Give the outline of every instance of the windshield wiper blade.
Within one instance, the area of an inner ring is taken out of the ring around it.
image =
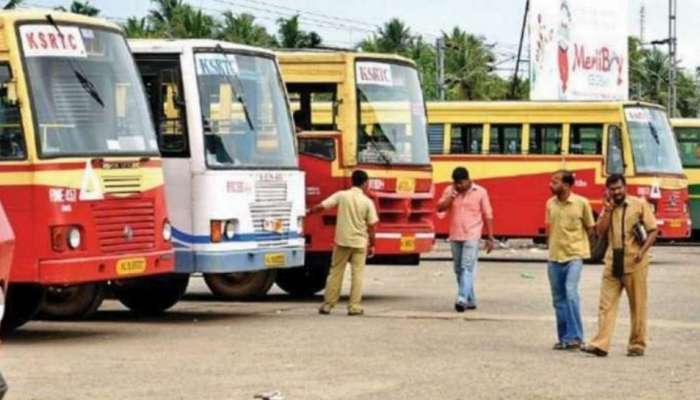
[[[658,146],[660,143],[660,141],[658,133],[656,129],[653,125],[652,122],[648,122],[648,125],[650,129],[650,133],[654,139]]]
[[[75,76],[84,90],[103,108],[105,107],[104,101],[102,100],[96,87],[86,76],[83,72],[81,72],[70,58],[63,59],[67,62]],[[57,32],[60,37],[63,37],[63,33],[61,31],[59,27],[53,18],[50,14],[46,14],[46,18],[48,22],[52,25]]]
[[[235,91],[235,96],[237,101],[241,104],[246,121],[249,126],[251,130],[255,130],[250,114],[245,97],[244,98],[243,92],[244,88],[239,76],[235,74],[233,75],[239,85],[235,85],[230,74],[224,74],[228,82]],[[226,53],[220,44],[217,44],[215,48],[221,54],[226,58],[227,54]]]
[[[381,150],[377,139],[372,135],[365,133],[366,137],[367,136],[374,148],[376,153],[382,158],[386,165],[390,165],[392,164],[391,159],[384,154]]]

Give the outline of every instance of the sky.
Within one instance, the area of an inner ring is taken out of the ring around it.
[[[484,36],[490,42],[496,42],[500,59],[511,58],[517,49],[525,0],[306,0],[185,0],[186,2],[211,14],[216,14],[222,11],[247,12],[256,16],[258,22],[275,32],[275,19],[297,13],[301,15],[302,28],[320,33],[328,45],[350,47],[365,37],[390,18],[397,17],[406,22],[413,32],[422,34],[425,39],[432,42],[443,31],[450,31],[455,25],[468,32]],[[677,34],[680,66],[693,71],[700,63],[700,26],[697,22],[700,15],[700,0],[678,0]],[[645,41],[668,38],[668,0],[629,0],[628,15],[619,22],[627,24],[630,35],[640,36],[640,8],[643,4],[646,10],[645,27]],[[145,16],[152,5],[149,0],[90,0],[90,3],[101,9],[104,16],[119,19],[124,19],[131,16]],[[70,0],[25,0],[29,6],[44,6],[68,5]]]

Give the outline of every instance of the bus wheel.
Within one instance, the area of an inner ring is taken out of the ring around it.
[[[204,278],[205,282],[213,294],[217,297],[227,300],[235,300],[257,298],[265,295],[269,290],[275,281],[276,274],[276,270],[263,270],[259,271],[226,273],[212,273],[204,274]]]
[[[608,243],[607,236],[599,237],[595,234],[590,237],[589,241],[590,245],[590,252],[591,256],[588,261],[592,263],[600,263],[603,259],[605,255],[607,248]]]
[[[0,332],[4,335],[13,331],[33,318],[39,310],[44,298],[45,292],[45,288],[39,285],[23,284],[10,284],[5,301],[5,312],[4,317],[0,326]]]
[[[279,270],[277,277],[276,284],[283,290],[292,296],[297,297],[307,297],[312,296],[324,289],[329,269],[330,261],[330,254],[312,255],[307,254],[304,267]]]
[[[189,274],[169,274],[157,276],[132,279],[114,282],[113,287],[113,291],[115,296],[119,301],[133,312],[140,315],[150,316],[159,315],[176,304],[182,297],[185,293],[189,282]]]
[[[46,291],[46,294],[39,313],[39,318],[54,320],[66,320],[87,318],[96,312],[104,299],[104,284],[84,284],[82,285],[60,286],[49,287]]]

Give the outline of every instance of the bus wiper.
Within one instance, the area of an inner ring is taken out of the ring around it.
[[[382,153],[377,139],[372,135],[365,133],[365,136],[367,136],[374,148],[376,153],[380,156],[385,163],[387,165],[391,165],[392,163],[390,158],[388,157],[383,153]]]
[[[648,122],[649,128],[650,133],[658,145],[660,144],[660,141],[658,133],[656,129],[651,122]]]
[[[98,91],[95,85],[88,79],[84,73],[79,70],[73,61],[69,58],[63,59],[66,61],[72,70],[76,78],[79,82],[82,88],[103,108],[105,107],[104,103],[100,96]],[[61,38],[63,34],[53,18],[50,14],[46,14],[46,18],[48,22],[52,25]]]
[[[227,80],[229,84],[235,91],[235,96],[237,101],[241,104],[246,121],[249,126],[251,130],[255,130],[250,114],[245,97],[243,95],[243,91],[244,87],[240,79],[237,74],[233,74],[237,82],[237,85],[234,85],[231,75],[225,74]],[[220,53],[226,58],[227,54],[226,53],[219,43],[215,48]]]

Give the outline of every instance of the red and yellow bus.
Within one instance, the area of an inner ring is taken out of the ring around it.
[[[376,261],[418,265],[420,254],[430,250],[434,243],[432,174],[427,146],[427,118],[418,73],[412,61],[398,56],[340,51],[285,51],[277,53],[291,102],[298,134],[300,165],[307,177],[307,205],[316,204],[336,191],[350,187],[350,175],[357,167],[367,171],[370,177],[371,196],[376,206],[380,220],[376,229]],[[330,211],[319,215],[307,216],[305,221],[306,251],[306,268],[280,271],[276,283],[286,291],[296,294],[315,293],[324,287],[337,217]]]
[[[692,235],[694,240],[700,239],[700,119],[696,118],[673,118],[671,122],[679,149],[680,155],[684,170],[688,180],[689,204],[692,223]]]
[[[630,193],[647,199],[653,206],[658,220],[660,237],[667,239],[688,238],[690,230],[687,183],[668,119],[663,109],[656,105],[633,102],[428,102],[429,128],[429,142],[437,195],[449,184],[451,171],[457,166],[465,166],[470,170],[472,178],[488,190],[495,210],[495,234],[500,237],[544,238],[544,204],[550,196],[549,182],[551,174],[559,168],[575,171],[576,179],[574,191],[590,199],[595,211],[601,211],[605,178],[612,173],[621,173],[626,176]],[[436,230],[439,235],[447,235],[448,222],[437,215]],[[604,249],[598,246],[592,258],[600,258]]]
[[[52,289],[52,305],[71,309],[74,315],[99,305],[101,282],[112,281],[117,298],[133,310],[150,311],[168,306],[168,281],[155,278],[140,280],[134,279],[173,271],[174,255],[170,241],[171,229],[166,217],[162,169],[155,135],[142,85],[123,33],[118,26],[103,20],[65,13],[32,11],[0,11],[0,188],[0,197],[16,235],[16,245],[3,327],[7,330],[26,322],[38,309],[47,287]]]

